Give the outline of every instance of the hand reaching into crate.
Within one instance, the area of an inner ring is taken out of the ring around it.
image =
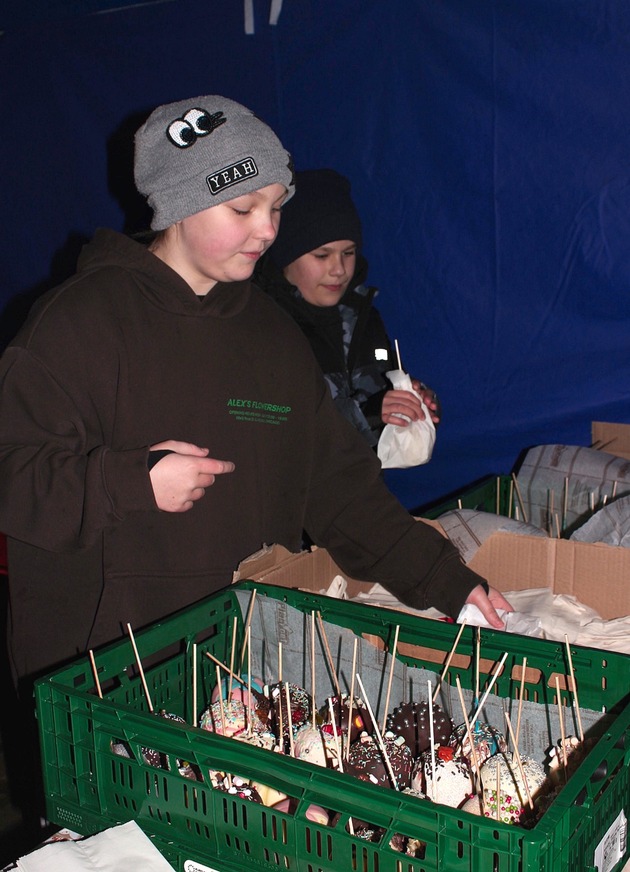
[[[509,612],[513,611],[512,606],[498,590],[489,585],[487,594],[484,588],[481,584],[474,588],[466,600],[466,604],[471,604],[476,606],[482,613],[487,622],[497,629],[504,629],[504,624],[497,612],[497,608]]]

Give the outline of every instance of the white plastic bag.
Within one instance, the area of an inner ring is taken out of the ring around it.
[[[421,400],[422,408],[425,416],[423,420],[412,422],[406,426],[387,424],[381,434],[377,448],[377,453],[383,468],[407,468],[427,463],[431,458],[436,436],[435,426],[431,418],[430,413],[419,394],[413,389],[410,376],[402,370],[398,369],[386,373],[395,390],[404,390],[412,392]]]
[[[20,858],[17,862],[17,869],[21,872],[119,872],[119,870],[134,870],[134,872],[172,872],[172,868],[151,840],[142,830],[134,820],[103,831],[95,835],[80,841],[58,841],[47,844],[34,852]]]

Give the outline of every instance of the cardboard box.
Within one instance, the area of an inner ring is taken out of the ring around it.
[[[630,424],[613,423],[603,422],[592,422],[591,429],[592,447],[623,458],[630,459]]]
[[[343,573],[326,550],[314,547],[312,551],[293,553],[280,545],[267,546],[241,562],[233,578],[233,582],[248,579],[289,588],[294,588],[311,593],[318,593],[328,588],[337,575],[342,575],[348,584],[347,593],[350,600],[361,592],[369,591],[373,585],[350,577]]]
[[[495,533],[484,542],[469,565],[492,585],[502,591],[547,588],[555,594],[572,595],[583,604],[596,610],[605,621],[630,615],[630,549],[595,543],[574,542],[566,539],[529,537],[507,533]],[[324,548],[294,555],[281,546],[276,545],[265,548],[243,561],[234,576],[234,580],[249,578],[264,583],[296,588],[313,593],[321,592],[329,587],[336,575],[342,575],[348,584],[347,594],[351,598],[370,589],[372,584],[344,575]],[[511,480],[509,476],[495,476],[487,479],[463,492],[460,499],[453,498],[428,512],[429,516],[418,520],[442,531],[438,515],[449,509],[461,507],[485,511],[505,511]],[[630,460],[630,424],[592,422],[592,447]]]
[[[487,579],[490,584],[502,591],[548,587],[554,594],[574,595],[578,601],[594,609],[606,620],[630,615],[630,549],[597,543],[584,543],[561,539],[521,536],[509,533],[495,533],[485,541],[469,564],[471,568]]]
[[[560,539],[523,536],[509,533],[495,533],[483,543],[469,565],[493,586],[502,591],[547,588],[555,594],[571,595],[585,605],[595,609],[605,621],[630,615],[630,549],[601,544],[583,543]],[[241,563],[233,580],[246,579],[317,593],[328,588],[336,575],[341,574],[347,582],[349,598],[370,590],[372,584],[345,576],[325,549],[294,554],[277,545],[262,550]],[[438,521],[419,519],[419,523],[426,523],[442,531]]]

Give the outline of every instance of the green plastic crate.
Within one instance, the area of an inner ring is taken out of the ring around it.
[[[589,754],[533,829],[509,826],[420,799],[152,715],[149,710],[128,640],[123,640],[96,653],[103,699],[98,698],[88,657],[37,682],[36,695],[48,816],[54,822],[86,835],[134,818],[178,872],[241,872],[246,869],[310,872],[433,872],[595,872],[594,853],[619,816],[630,811],[630,706],[628,692],[630,657],[576,646],[571,649],[582,709],[607,712],[605,730]],[[397,658],[409,667],[439,672],[459,627],[401,613],[249,582],[234,586],[136,635],[153,704],[192,721],[191,648],[195,642],[199,656],[198,687],[213,684],[214,668],[205,651],[228,664],[236,625],[238,651],[242,643],[243,611],[236,594],[275,600],[274,609],[294,608],[306,616],[319,611],[325,623],[381,641],[383,649],[391,649],[394,627],[399,626]],[[483,656],[497,662],[507,649],[508,658],[494,690],[504,700],[516,700],[519,683],[511,675],[524,658],[540,679],[525,684],[529,699],[549,700],[551,675],[568,672],[563,644],[485,630],[481,633]],[[187,761],[201,770],[218,769],[261,781],[299,800],[292,815],[242,800],[179,774],[177,761]],[[366,842],[347,832],[350,817],[368,821],[385,831],[380,843]],[[392,849],[389,842],[396,833],[417,838],[425,844],[422,857],[409,857]],[[337,826],[320,826],[306,819],[306,808],[312,803],[341,812]],[[142,760],[142,747],[163,751],[170,769],[152,767]],[[448,677],[471,689],[471,672],[454,659]],[[464,628],[457,654],[473,654],[473,628]],[[112,742],[124,742],[132,755],[127,758],[113,752]],[[629,855],[626,849],[614,872],[618,872]]]
[[[436,519],[444,513],[458,509],[469,509],[507,516],[513,516],[513,509],[516,504],[511,476],[507,475],[489,476],[472,485],[470,485],[454,496],[444,498],[414,513],[429,519]],[[510,500],[512,504],[512,511],[510,511]]]

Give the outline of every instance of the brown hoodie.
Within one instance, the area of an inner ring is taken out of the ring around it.
[[[139,628],[229,584],[238,562],[267,543],[299,551],[303,528],[317,544],[327,547],[344,572],[385,585],[412,607],[434,606],[454,616],[480,578],[463,565],[456,550],[434,530],[415,522],[382,483],[379,463],[366,443],[336,410],[307,342],[288,316],[249,282],[216,285],[204,299],[197,298],[181,278],[143,246],[113,231],[100,230],[82,252],[76,276],[40,300],[24,328],[0,360],[0,528],[9,535],[10,647],[16,676],[32,676],[121,634],[128,622]],[[167,439],[185,440],[210,449],[210,456],[235,462],[235,472],[221,476],[190,511],[180,514],[162,513],[155,504],[147,467],[149,446]]]

